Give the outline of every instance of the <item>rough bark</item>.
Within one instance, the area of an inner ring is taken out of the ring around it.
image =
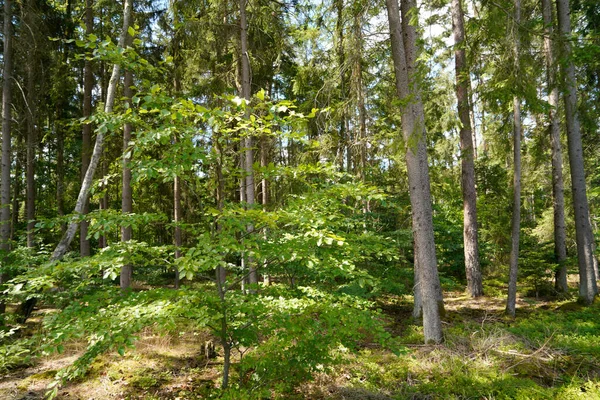
[[[123,130],[123,146],[122,169],[122,213],[126,215],[133,213],[133,205],[131,181],[132,179],[132,172],[129,166],[131,159],[129,148],[129,142],[131,141],[133,128],[131,123],[126,123]],[[126,104],[130,107],[132,106],[133,88],[132,90],[133,80],[133,75],[132,71],[126,71],[124,77],[124,89],[123,93],[125,98]],[[131,264],[127,264],[122,266],[120,274],[120,286],[122,290],[128,289],[131,285],[133,272],[133,268]],[[121,239],[123,243],[132,240],[132,226],[121,226]]]
[[[11,218],[10,201],[11,201],[10,190],[11,154],[11,117],[12,89],[11,83],[12,77],[12,10],[12,0],[5,0],[4,5],[4,46],[3,59],[4,63],[3,70],[2,109],[2,154],[0,178],[0,248],[4,257],[10,250]],[[9,278],[5,272],[0,275],[0,284],[4,283]],[[4,302],[0,300],[0,313],[4,313],[5,307]]]
[[[401,26],[397,0],[386,0],[389,24],[397,94],[402,103],[402,129],[407,148],[406,157],[412,213],[412,226],[415,243],[415,255],[419,268],[418,282],[422,299],[423,321],[425,342],[439,343],[443,340],[440,315],[440,289],[433,231],[431,198],[425,137],[424,112],[418,88],[418,81],[413,74],[416,58],[416,28],[408,23],[415,6],[413,1],[403,1],[403,22]],[[402,34],[404,31],[404,44]]]
[[[506,310],[507,315],[514,317],[516,312],[516,298],[518,271],[519,243],[520,237],[521,177],[521,140],[522,130],[521,121],[520,98],[515,95],[513,99],[513,118],[514,122],[513,131],[513,154],[514,162],[513,185],[513,202],[510,259],[508,291]],[[518,30],[520,22],[521,8],[520,0],[514,0],[514,29],[513,33],[514,37],[514,55],[515,75],[518,76],[519,68],[519,61],[520,43]]]
[[[104,133],[98,132],[89,165],[83,180],[74,211],[74,214],[81,215],[85,204],[88,198],[95,171],[101,158],[104,140]],[[53,252],[52,259],[57,260],[63,257],[72,241],[79,225],[78,220],[69,224],[67,231],[62,238]],[[111,113],[113,109],[116,93],[116,89],[120,75],[120,65],[115,64],[110,79],[105,102],[105,113]],[[124,48],[128,34],[132,11],[132,4],[133,0],[124,0],[124,14],[122,32],[118,43],[119,47]]]
[[[567,276],[567,267],[565,261],[567,256],[566,245],[566,230],[564,204],[564,189],[562,165],[562,150],[558,112],[559,98],[556,75],[556,66],[553,39],[554,35],[552,9],[551,0],[542,0],[542,7],[545,30],[544,47],[546,62],[548,101],[551,107],[548,114],[549,122],[549,133],[551,141],[552,173],[553,206],[554,214],[554,252],[558,267],[555,273],[555,287],[557,291],[564,293],[568,291]]]
[[[563,69],[565,114],[567,131],[567,138],[570,167],[575,222],[578,262],[580,282],[579,287],[579,300],[585,304],[591,304],[598,292],[596,278],[594,272],[593,233],[591,227],[588,201],[587,196],[583,152],[581,138],[580,125],[577,107],[577,94],[575,68],[572,60],[570,43],[571,29],[569,6],[569,0],[557,0],[557,9],[558,25],[561,37],[561,44],[562,56],[565,60]]]
[[[477,197],[475,183],[474,152],[473,132],[471,122],[471,110],[469,98],[470,74],[466,59],[464,17],[461,0],[452,0],[452,10],[453,30],[455,45],[455,60],[456,92],[458,107],[458,113],[461,124],[460,131],[461,161],[461,178],[463,201],[463,213],[464,217],[463,232],[465,267],[467,282],[467,290],[471,297],[479,297],[483,295],[482,279],[479,259],[478,228],[476,201]]]

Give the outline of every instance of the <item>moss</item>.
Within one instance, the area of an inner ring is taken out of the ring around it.
[[[48,381],[52,380],[55,376],[58,370],[48,370],[44,371],[28,376],[27,378],[23,379],[17,384],[17,388],[22,391],[27,391],[31,385],[35,382],[40,381]]]

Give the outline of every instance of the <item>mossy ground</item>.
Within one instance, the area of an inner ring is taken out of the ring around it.
[[[499,296],[471,299],[458,292],[446,293],[446,314],[444,318],[445,343],[441,345],[422,345],[422,329],[411,318],[411,298],[389,297],[379,303],[388,318],[388,330],[399,337],[406,350],[397,356],[373,343],[366,343],[357,354],[347,354],[345,363],[315,376],[313,381],[304,383],[292,393],[279,393],[274,389],[262,398],[310,399],[600,399],[600,303],[585,308],[571,300],[519,298],[516,320],[504,316],[504,298]],[[220,396],[221,358],[208,359],[204,356],[203,345],[209,338],[206,333],[183,331],[174,336],[159,336],[148,330],[141,334],[136,347],[122,356],[116,353],[107,354],[97,360],[85,378],[68,384],[59,391],[59,399],[187,399],[216,398]],[[15,371],[0,379],[0,399],[29,399],[42,398],[56,371],[73,361],[81,347],[75,343],[61,355],[38,360],[35,366]],[[228,394],[225,398],[245,398],[242,391]],[[231,381],[237,382],[234,369]]]

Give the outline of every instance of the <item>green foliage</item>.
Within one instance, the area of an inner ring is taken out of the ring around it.
[[[521,247],[519,268],[521,276],[528,285],[532,287],[532,294],[536,297],[543,295],[553,294],[554,291],[552,281],[554,273],[558,266],[555,261],[554,246],[553,242],[540,243],[528,232],[524,232],[521,236]]]
[[[28,340],[19,340],[18,335],[19,328],[13,328],[6,331],[0,329],[0,373],[4,374],[13,369],[29,365],[32,361],[32,341]]]
[[[382,316],[378,311],[372,309],[372,304],[354,296],[329,294],[307,287],[300,287],[294,296],[286,298],[282,297],[262,296],[256,299],[264,308],[261,316],[257,318],[257,325],[261,326],[257,336],[261,338],[260,345],[242,359],[240,366],[240,383],[252,391],[274,387],[283,392],[289,391],[302,382],[311,379],[314,373],[329,370],[330,366],[341,361],[345,353],[373,341],[397,351],[397,346],[393,342],[390,334],[383,329]]]

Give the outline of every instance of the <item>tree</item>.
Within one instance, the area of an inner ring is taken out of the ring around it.
[[[132,172],[129,164],[131,160],[129,146],[132,136],[132,124],[128,122],[125,125],[123,131],[123,145],[122,168],[122,214],[127,215],[133,212],[133,198],[131,182],[132,178]],[[133,87],[133,71],[127,70],[124,75],[124,95],[127,107],[132,108]],[[132,264],[127,263],[121,268],[120,281],[120,285],[122,290],[128,289],[131,285],[133,270]],[[128,225],[121,226],[121,238],[122,242],[129,242],[132,238],[132,227]]]
[[[542,7],[544,26],[544,48],[546,63],[546,73],[548,100],[550,107],[548,114],[549,122],[548,130],[551,139],[552,163],[552,185],[554,217],[554,250],[556,261],[559,265],[555,274],[555,288],[561,292],[568,292],[566,259],[567,255],[566,246],[566,230],[564,204],[564,188],[562,166],[562,148],[558,113],[559,105],[559,96],[556,73],[557,69],[555,58],[554,41],[553,17],[551,0],[542,0]]]
[[[84,63],[83,80],[83,118],[90,118],[92,114],[92,94],[94,83],[93,65],[91,59],[92,55],[91,51],[87,51]],[[82,127],[81,170],[81,181],[83,182],[90,163],[91,149],[92,125],[89,123],[84,123]],[[90,244],[87,238],[88,230],[88,221],[84,219],[80,224],[80,255],[83,257],[90,255]],[[85,0],[85,23],[86,35],[93,35],[93,0]],[[84,215],[89,212],[89,199],[85,199],[81,213]]]
[[[406,149],[406,161],[408,172],[416,264],[418,268],[418,280],[422,301],[424,334],[425,342],[439,343],[443,339],[440,319],[439,282],[433,232],[432,211],[424,123],[424,113],[419,92],[418,78],[414,74],[414,63],[416,59],[416,28],[409,23],[415,11],[415,3],[410,0],[402,0],[402,25],[397,0],[386,0],[397,94],[402,104],[402,128]]]
[[[0,249],[4,258],[10,250],[11,222],[11,212],[10,208],[11,198],[10,194],[11,154],[11,123],[12,115],[11,111],[12,103],[12,39],[12,0],[5,0],[4,5],[4,45],[3,62],[4,60],[3,73],[2,106],[2,155],[0,179]],[[0,274],[0,284],[4,283],[8,277],[7,272],[3,271]],[[0,302],[0,313],[4,312],[5,305],[4,302]]]
[[[506,311],[508,315],[514,317],[516,312],[516,297],[518,270],[521,211],[521,138],[522,134],[521,115],[521,100],[518,94],[513,95],[513,202],[511,232],[511,245],[509,271],[508,293]],[[520,0],[514,0],[514,22],[513,26],[514,56],[514,76],[518,76],[520,70],[519,65],[520,43],[519,32],[521,17],[521,4]]]
[[[96,135],[96,139],[93,151],[88,168],[81,186],[74,211],[75,214],[81,215],[89,195],[94,175],[102,154],[104,139],[104,132],[98,131]],[[66,252],[75,235],[77,229],[79,225],[78,220],[70,223],[67,230],[53,252],[52,259],[57,260],[62,258]],[[110,114],[113,110],[114,103],[116,95],[116,90],[120,75],[120,65],[115,62],[106,95],[105,106],[105,113]],[[122,30],[118,45],[121,49],[125,48],[131,17],[133,0],[125,0],[124,5]]]
[[[251,97],[250,62],[250,54],[248,48],[248,24],[246,14],[246,8],[247,0],[239,0],[240,8],[240,53],[241,63],[241,97],[250,103]],[[244,150],[242,156],[242,161],[244,177],[243,189],[244,193],[244,200],[249,208],[253,207],[255,200],[255,187],[253,167],[254,161],[254,138],[249,133],[244,140]],[[249,269],[248,281],[250,285],[254,285],[258,283],[258,273],[253,259],[247,255],[245,260]],[[252,232],[255,228],[249,224],[247,232]]]
[[[460,140],[462,173],[461,177],[463,200],[463,213],[464,217],[463,228],[463,234],[466,276],[467,280],[467,290],[472,297],[478,297],[483,295],[482,280],[479,257],[477,210],[477,198],[475,185],[474,148],[473,133],[471,125],[471,107],[469,90],[470,86],[470,72],[466,59],[466,45],[464,23],[464,15],[461,0],[452,0],[452,16],[455,47],[455,59],[456,93],[460,123]]]
[[[591,304],[598,293],[596,278],[594,271],[594,254],[593,250],[594,240],[590,222],[589,208],[586,190],[585,172],[579,119],[577,107],[577,86],[574,64],[572,58],[570,41],[571,31],[569,0],[557,0],[557,17],[560,36],[561,54],[564,59],[564,64],[562,72],[564,85],[563,98],[564,98],[568,148],[575,222],[578,262],[580,283],[579,288],[579,300],[587,305]]]

